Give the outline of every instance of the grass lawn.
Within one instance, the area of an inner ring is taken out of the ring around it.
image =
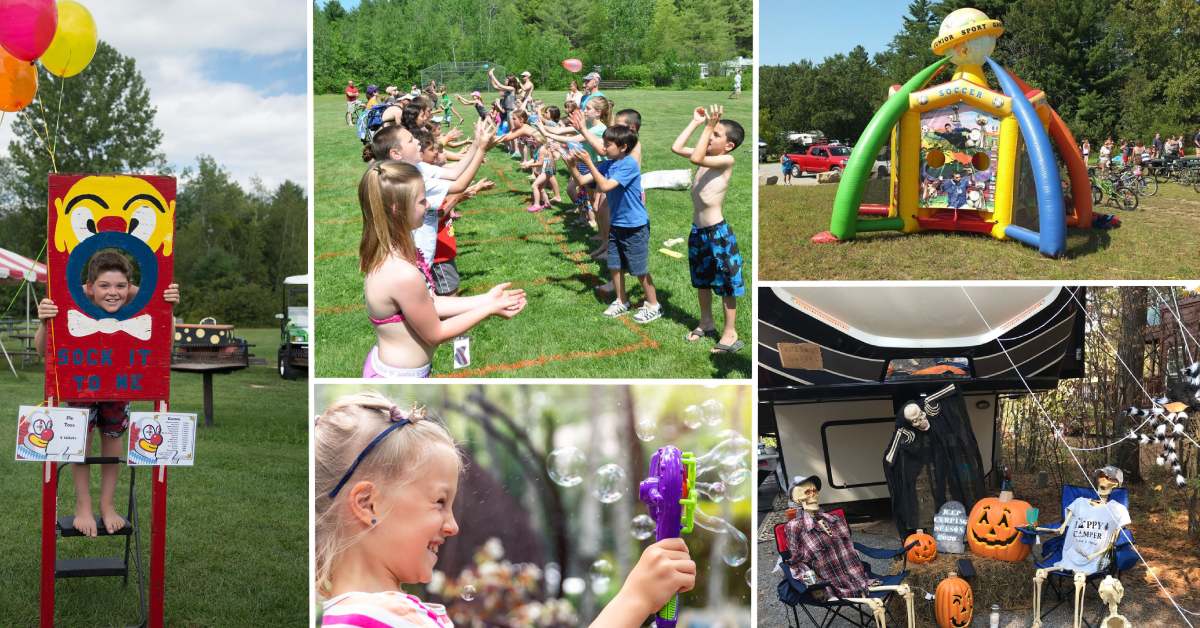
[[[898,232],[859,233],[854,241],[835,244],[812,244],[810,237],[829,228],[830,215],[837,185],[802,186],[765,186],[760,189],[761,259],[763,280],[902,280],[1025,279],[1070,280],[1093,279],[1192,279],[1197,274],[1191,251],[1195,250],[1195,235],[1200,232],[1200,194],[1176,184],[1163,184],[1155,197],[1142,197],[1137,211],[1126,212],[1105,204],[1095,208],[1098,213],[1116,213],[1123,222],[1120,228],[1108,231],[1068,229],[1067,254],[1059,260],[1048,259],[1026,245],[979,235],[930,232],[909,235]]]
[[[459,246],[457,261],[464,295],[476,294],[507,280],[528,292],[529,307],[512,321],[492,318],[470,331],[472,366],[454,372],[450,345],[438,349],[433,362],[434,375],[534,377],[596,377],[747,378],[751,375],[749,346],[736,355],[710,355],[711,339],[688,345],[683,336],[698,323],[699,308],[689,275],[686,244],[671,247],[684,255],[677,259],[658,252],[664,240],[688,237],[692,213],[689,191],[647,190],[647,204],[652,222],[650,270],[666,315],[648,326],[636,325],[630,315],[612,321],[602,316],[605,306],[592,289],[607,280],[607,270],[586,257],[593,244],[590,231],[568,225],[563,206],[532,215],[524,211],[530,200],[529,184],[515,161],[496,148],[489,155],[479,174],[497,182],[497,188],[459,206],[465,217],[454,223]],[[316,373],[322,377],[357,377],[376,336],[364,312],[357,248],[361,234],[361,216],[355,189],[364,169],[358,137],[344,124],[344,99],[340,96],[315,97],[315,243]],[[725,93],[631,90],[610,93],[618,109],[633,107],[642,113],[643,172],[687,168],[691,163],[670,153],[670,145],[690,119],[692,108],[716,102],[725,103],[728,117],[739,121],[747,129],[747,141],[737,150],[737,164],[723,212],[738,238],[745,265],[742,272],[747,288],[751,285],[752,185],[751,99],[727,100]],[[750,345],[750,290],[739,302],[738,333]],[[468,132],[476,116],[470,108],[456,107],[467,118]],[[562,93],[542,94],[547,102],[562,102]],[[629,292],[636,305],[643,299],[640,287]],[[559,181],[565,193],[566,181],[560,165]],[[717,324],[721,324],[718,299]]]
[[[277,329],[237,331],[255,346],[252,351],[270,364],[215,378],[214,428],[203,428],[201,376],[173,373],[171,408],[200,414],[196,466],[169,470],[165,621],[170,626],[252,626],[303,625],[308,618],[307,380],[284,381],[275,372]],[[0,539],[6,593],[0,596],[0,623],[12,626],[34,626],[38,619],[40,512],[40,463],[14,463],[11,450],[0,476],[0,523],[6,532]],[[65,626],[132,625],[138,620],[138,597],[133,574],[129,586],[123,588],[120,578],[61,579],[56,586],[56,624]],[[43,379],[41,365],[20,369],[19,380],[0,361],[0,399],[9,419],[0,423],[0,442],[15,444],[17,405],[41,402]],[[58,541],[59,557],[118,556],[123,552],[123,537],[90,539],[66,538]],[[136,483],[144,566],[148,574],[150,527],[150,475],[142,470]],[[71,514],[75,500],[69,470],[60,473],[59,514]],[[117,490],[117,511],[125,513],[129,471],[122,469]],[[98,508],[99,470],[92,471],[94,505]],[[137,404],[134,409],[149,409],[149,404]]]

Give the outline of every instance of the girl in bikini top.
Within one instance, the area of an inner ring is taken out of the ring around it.
[[[426,284],[431,296],[435,296],[433,279],[429,267],[424,260],[419,250],[417,253],[417,265],[421,270],[425,278]],[[402,312],[398,312],[386,318],[378,318],[372,317],[368,311],[368,319],[376,326],[387,324],[404,322],[405,318]]]
[[[509,289],[509,284],[500,284],[483,294],[467,297],[438,296],[434,294],[431,271],[416,248],[412,235],[413,229],[421,225],[428,206],[423,178],[419,170],[406,161],[384,160],[373,163],[367,170],[359,184],[359,197],[363,220],[363,232],[360,244],[360,269],[365,275],[363,298],[385,310],[387,300],[395,303],[397,312],[385,318],[376,318],[367,313],[377,330],[378,342],[373,352],[384,366],[397,369],[409,368],[419,363],[427,366],[435,348],[440,344],[464,333],[492,314],[510,319],[523,309],[526,301],[524,291]],[[411,271],[413,265],[421,270],[429,298],[419,294]],[[381,326],[405,322],[405,329],[385,328]]]

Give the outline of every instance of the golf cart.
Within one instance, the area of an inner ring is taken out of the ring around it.
[[[311,280],[308,275],[288,276],[283,283],[283,311],[275,316],[281,321],[281,337],[278,358],[279,374],[285,379],[295,379],[308,369],[309,351],[310,322],[307,300],[308,287]]]

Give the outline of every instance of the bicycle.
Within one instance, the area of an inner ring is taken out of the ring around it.
[[[348,110],[345,115],[347,125],[352,127],[356,126],[358,118],[365,109],[365,103],[360,100],[355,100],[353,110]]]
[[[1094,168],[1089,170],[1094,205],[1100,205],[1106,198],[1112,201],[1114,205],[1122,209],[1130,211],[1135,210],[1140,202],[1136,191],[1131,185],[1130,180],[1118,173],[1108,173],[1104,176],[1099,175]]]

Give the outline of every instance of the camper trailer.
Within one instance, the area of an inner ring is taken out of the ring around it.
[[[777,438],[782,477],[816,474],[822,479],[821,503],[845,505],[889,498],[882,462],[894,430],[897,410],[908,401],[955,383],[962,392],[985,472],[995,479],[999,453],[998,416],[1001,397],[1054,388],[1060,379],[1083,376],[1084,288],[1055,286],[887,287],[825,287],[760,288],[759,293],[759,432]]]

